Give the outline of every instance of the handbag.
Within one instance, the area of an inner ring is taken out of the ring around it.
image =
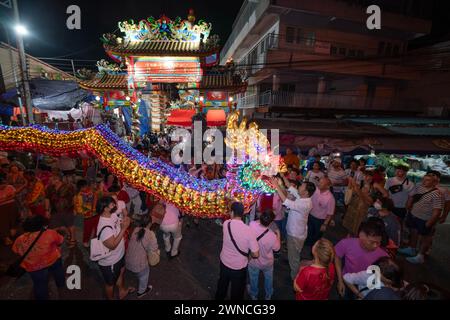
[[[348,187],[347,186],[344,196],[344,201],[345,205],[349,205],[351,201],[353,194],[353,189],[352,189]]]
[[[158,249],[154,251],[151,251],[147,254],[148,258],[149,265],[152,266],[156,266],[160,261],[160,250]]]
[[[151,250],[150,252],[147,252],[141,240],[140,242],[142,247],[146,253],[147,255],[148,262],[150,266],[156,266],[160,261],[160,251],[159,249],[155,250]]]
[[[107,225],[102,228],[96,238],[91,239],[90,244],[90,259],[93,261],[97,261],[105,258],[109,256],[113,251],[107,248],[100,239],[101,233],[102,233],[104,229],[109,228],[113,229],[112,227]]]
[[[6,276],[7,275],[14,278],[19,278],[24,274],[26,273],[26,270],[20,266],[20,265],[31,251],[39,239],[46,229],[47,228],[43,228],[40,232],[36,238],[27,250],[24,255],[19,258],[19,259],[9,266],[6,272]]]

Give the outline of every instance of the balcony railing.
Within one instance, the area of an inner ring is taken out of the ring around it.
[[[246,0],[237,17],[232,26],[232,31],[225,44],[222,50],[222,54],[226,54],[233,44],[238,36],[242,31],[247,23],[250,23],[251,19],[255,23],[259,19],[262,12],[264,12],[263,8],[267,8],[269,4],[269,0],[251,1]],[[261,13],[257,16],[257,11]]]
[[[241,109],[263,107],[278,107],[298,109],[326,109],[359,110],[398,110],[402,108],[407,108],[411,111],[415,111],[419,110],[421,106],[418,100],[410,99],[378,98],[371,98],[362,96],[350,95],[324,94],[290,92],[282,91],[267,91],[262,93],[245,96],[238,100],[238,108]]]
[[[250,76],[259,70],[263,68],[266,62],[268,49],[278,48],[279,42],[279,36],[273,32],[268,34],[260,40],[257,44],[244,58],[239,61],[239,66],[247,71],[247,75]]]

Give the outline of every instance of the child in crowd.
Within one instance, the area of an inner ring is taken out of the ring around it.
[[[96,209],[97,195],[91,186],[86,180],[82,179],[77,182],[77,193],[74,198],[74,209],[75,213],[81,215],[83,218],[83,244],[85,248],[89,247],[89,241],[95,234],[99,218],[99,217],[96,213]]]
[[[399,219],[393,213],[394,206],[392,200],[388,198],[377,199],[373,208],[369,209],[369,217],[374,217],[379,218],[384,222],[386,234],[388,238],[388,242],[386,248],[391,257],[395,257],[397,250],[400,245],[401,239],[401,225]]]
[[[384,299],[390,299],[399,300],[400,298],[397,291],[403,286],[402,275],[402,271],[398,265],[396,264],[394,260],[388,257],[382,257],[372,264],[378,266],[380,270],[381,275],[379,283],[373,283],[374,287],[369,289],[368,284],[368,280],[370,280],[373,275],[365,270],[355,273],[348,273],[343,276],[345,282],[347,286],[355,295],[359,299],[370,298],[375,299],[374,295],[376,294],[376,300]],[[373,290],[379,290],[383,287],[382,292],[372,293]]]
[[[333,284],[335,277],[335,268],[333,263],[335,259],[335,251],[332,243],[326,239],[322,238],[314,244],[312,251],[314,259],[313,262],[310,266],[302,267],[299,272],[294,281],[294,289],[296,293],[296,300],[328,300],[330,290]]]

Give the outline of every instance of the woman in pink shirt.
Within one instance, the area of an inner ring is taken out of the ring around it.
[[[259,257],[256,259],[250,259],[248,266],[248,270],[250,286],[249,294],[252,300],[258,300],[258,292],[259,276],[260,272],[263,272],[264,278],[265,296],[265,300],[270,300],[273,294],[273,270],[274,260],[273,251],[277,251],[280,250],[280,232],[277,228],[276,231],[271,231],[270,226],[274,219],[275,215],[271,209],[266,209],[261,215],[259,221],[252,221],[249,226],[257,237],[259,248]]]
[[[306,245],[312,247],[321,237],[332,220],[335,211],[336,203],[335,199],[330,190],[331,184],[330,178],[324,177],[319,180],[317,189],[316,190],[311,198],[312,204],[312,209],[308,217],[308,235],[306,241]]]

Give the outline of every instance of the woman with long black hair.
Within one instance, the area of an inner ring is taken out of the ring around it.
[[[138,227],[134,229],[129,242],[125,260],[127,269],[136,274],[139,283],[138,288],[137,297],[140,298],[146,295],[152,290],[152,286],[148,284],[149,278],[149,267],[148,256],[151,254],[159,255],[158,245],[155,233],[150,228],[152,224],[150,216],[147,215],[142,218]]]

